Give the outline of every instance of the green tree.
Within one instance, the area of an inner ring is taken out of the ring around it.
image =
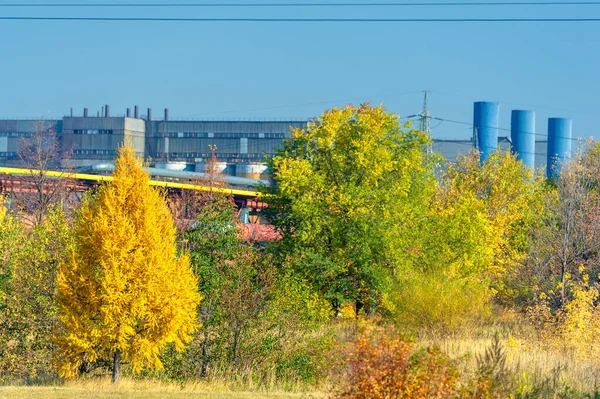
[[[200,306],[199,319],[200,327],[187,351],[181,356],[165,356],[170,362],[171,375],[182,378],[207,377],[216,370],[232,372],[236,376],[251,370],[255,378],[262,379],[267,377],[274,367],[283,371],[277,373],[277,377],[286,378],[303,368],[306,376],[306,365],[296,359],[308,357],[307,352],[299,348],[313,342],[306,336],[328,321],[330,310],[328,304],[297,277],[283,270],[276,270],[270,256],[259,247],[255,247],[244,241],[243,235],[238,226],[234,205],[230,197],[216,191],[208,191],[198,197],[192,212],[197,216],[193,226],[186,231],[183,242],[191,257],[191,263],[198,278],[200,292],[204,298]]]
[[[23,234],[21,243],[13,242],[13,248],[18,249],[14,254],[15,261],[7,287],[7,294],[3,302],[0,321],[0,359],[1,369],[15,379],[30,380],[43,377],[53,372],[48,366],[51,362],[54,346],[52,341],[57,321],[55,296],[56,292],[56,275],[59,263],[66,260],[68,251],[72,244],[72,231],[60,207],[49,208],[42,221],[34,226],[31,231]]]
[[[347,106],[341,109],[334,108],[309,123],[306,128],[293,130],[293,139],[269,162],[275,183],[265,199],[268,203],[266,215],[284,237],[273,250],[282,259],[293,259],[296,272],[324,295],[336,308],[346,301],[355,301],[358,309],[365,305],[374,305],[385,291],[387,283],[416,237],[414,228],[426,210],[428,200],[435,191],[434,162],[436,158],[425,153],[430,140],[425,134],[400,123],[398,116],[387,112],[381,107],[363,105],[359,107]]]
[[[5,203],[4,199],[0,195],[0,301],[4,302],[7,296],[8,285],[13,273],[17,257],[20,251],[20,246],[24,243],[23,236],[23,230],[17,219],[12,216],[4,205]]]
[[[196,327],[196,311],[200,298],[197,289],[197,280],[189,265],[189,258],[185,255],[177,256],[175,238],[176,232],[170,212],[163,194],[149,186],[149,175],[142,170],[142,161],[136,157],[132,145],[128,142],[120,149],[114,174],[114,181],[101,187],[96,197],[89,197],[82,203],[75,225],[75,246],[67,262],[61,264],[58,276],[58,298],[61,333],[57,339],[59,370],[63,376],[72,377],[82,363],[113,360],[113,383],[119,380],[121,359],[130,362],[135,373],[145,367],[158,369],[162,367],[159,354],[166,344],[173,343],[178,350],[182,350]]]
[[[199,284],[198,288],[203,297],[199,314],[199,323],[201,327],[190,349],[190,357],[199,359],[198,372],[202,377],[206,376],[209,365],[215,361],[225,359],[228,364],[233,365],[239,362],[240,350],[244,345],[250,327],[255,324],[259,313],[265,302],[273,277],[272,267],[268,263],[263,261],[254,248],[244,242],[236,225],[235,210],[231,197],[213,190],[204,194],[198,203],[195,225],[185,232],[185,244],[190,254],[192,266],[198,278]]]
[[[416,327],[432,329],[453,329],[464,326],[485,314],[493,297],[507,304],[512,304],[527,288],[522,284],[521,263],[526,257],[529,245],[528,236],[543,210],[542,201],[544,188],[542,179],[532,179],[532,172],[508,152],[496,152],[481,165],[475,152],[459,158],[456,163],[449,164],[441,176],[437,194],[430,200],[427,214],[417,228],[420,238],[414,241],[401,271],[396,278],[398,288],[395,293],[395,309],[400,319]]]

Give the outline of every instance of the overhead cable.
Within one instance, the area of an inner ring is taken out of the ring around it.
[[[92,22],[96,21],[113,22],[190,22],[227,23],[573,23],[600,22],[600,18],[188,18],[166,17],[61,17],[39,16],[0,16],[0,20],[9,21],[85,21]]]
[[[128,3],[19,3],[8,3],[0,4],[0,7],[56,8],[61,7],[67,8],[100,7],[206,7],[216,8],[218,7],[237,8],[256,8],[260,7],[269,8],[279,8],[283,7],[287,8],[300,7],[451,7],[506,6],[510,7],[519,6],[585,6],[600,5],[600,1],[543,1],[539,2],[531,1],[517,1],[511,2],[491,1],[469,2],[462,1],[456,2],[446,2],[432,1],[414,2],[395,2],[353,3],[349,2],[337,3],[332,2],[322,3],[239,3]]]

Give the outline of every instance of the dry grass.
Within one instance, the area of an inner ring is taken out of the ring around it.
[[[316,392],[297,393],[260,391],[248,392],[231,390],[221,384],[201,383],[187,384],[183,386],[174,384],[168,384],[151,381],[140,381],[125,379],[121,381],[118,387],[114,387],[108,379],[100,380],[82,380],[68,383],[61,386],[35,387],[0,387],[0,399],[27,399],[31,398],[50,399],[115,399],[119,398],[134,399],[157,399],[161,398],[186,399],[245,399],[278,398],[295,399],[308,398],[312,399],[327,398],[327,394]]]
[[[558,348],[550,348],[521,339],[512,337],[501,340],[506,354],[506,366],[521,378],[521,384],[528,385],[545,381],[551,383],[567,386],[581,392],[592,392],[600,387],[600,361],[592,359],[582,359],[562,351]],[[492,338],[447,338],[428,342],[420,342],[425,345],[436,345],[443,351],[453,358],[463,358],[463,367],[469,370],[475,370],[477,355],[482,355],[492,342]]]

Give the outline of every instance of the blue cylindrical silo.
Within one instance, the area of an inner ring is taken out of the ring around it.
[[[517,155],[517,159],[522,161],[527,166],[531,168],[535,168],[535,114],[533,111],[517,110],[513,110],[511,114],[511,139],[513,152]]]
[[[572,123],[571,119],[565,118],[549,118],[548,123],[548,139],[547,162],[547,177],[554,180],[560,176],[560,170],[564,164],[571,156],[572,127]]]
[[[474,102],[474,120],[473,124],[474,128],[474,136],[476,139],[476,148],[481,152],[481,162],[485,161],[489,156],[489,155],[497,150],[498,144],[498,131],[499,109],[499,104],[494,102]]]

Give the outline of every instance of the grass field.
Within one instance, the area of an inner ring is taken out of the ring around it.
[[[174,384],[165,384],[149,381],[135,381],[123,378],[118,387],[114,387],[108,378],[103,380],[94,380],[70,382],[66,385],[46,386],[10,386],[0,387],[0,399],[92,399],[163,399],[261,399],[265,398],[272,399],[280,398],[285,399],[323,399],[328,397],[326,393],[314,392],[305,393],[299,392],[268,392],[263,390],[251,391],[232,390],[221,384],[190,384],[182,387]]]
[[[2,387],[0,390],[0,399],[28,399],[33,398],[38,399],[119,399],[123,398],[130,399],[207,399],[271,399],[280,398],[284,399],[321,398],[326,398],[328,395],[317,393],[282,393],[274,392],[270,393],[264,392],[221,392],[165,391],[156,390],[140,391],[119,389],[113,390],[95,390],[82,388],[60,387]]]

